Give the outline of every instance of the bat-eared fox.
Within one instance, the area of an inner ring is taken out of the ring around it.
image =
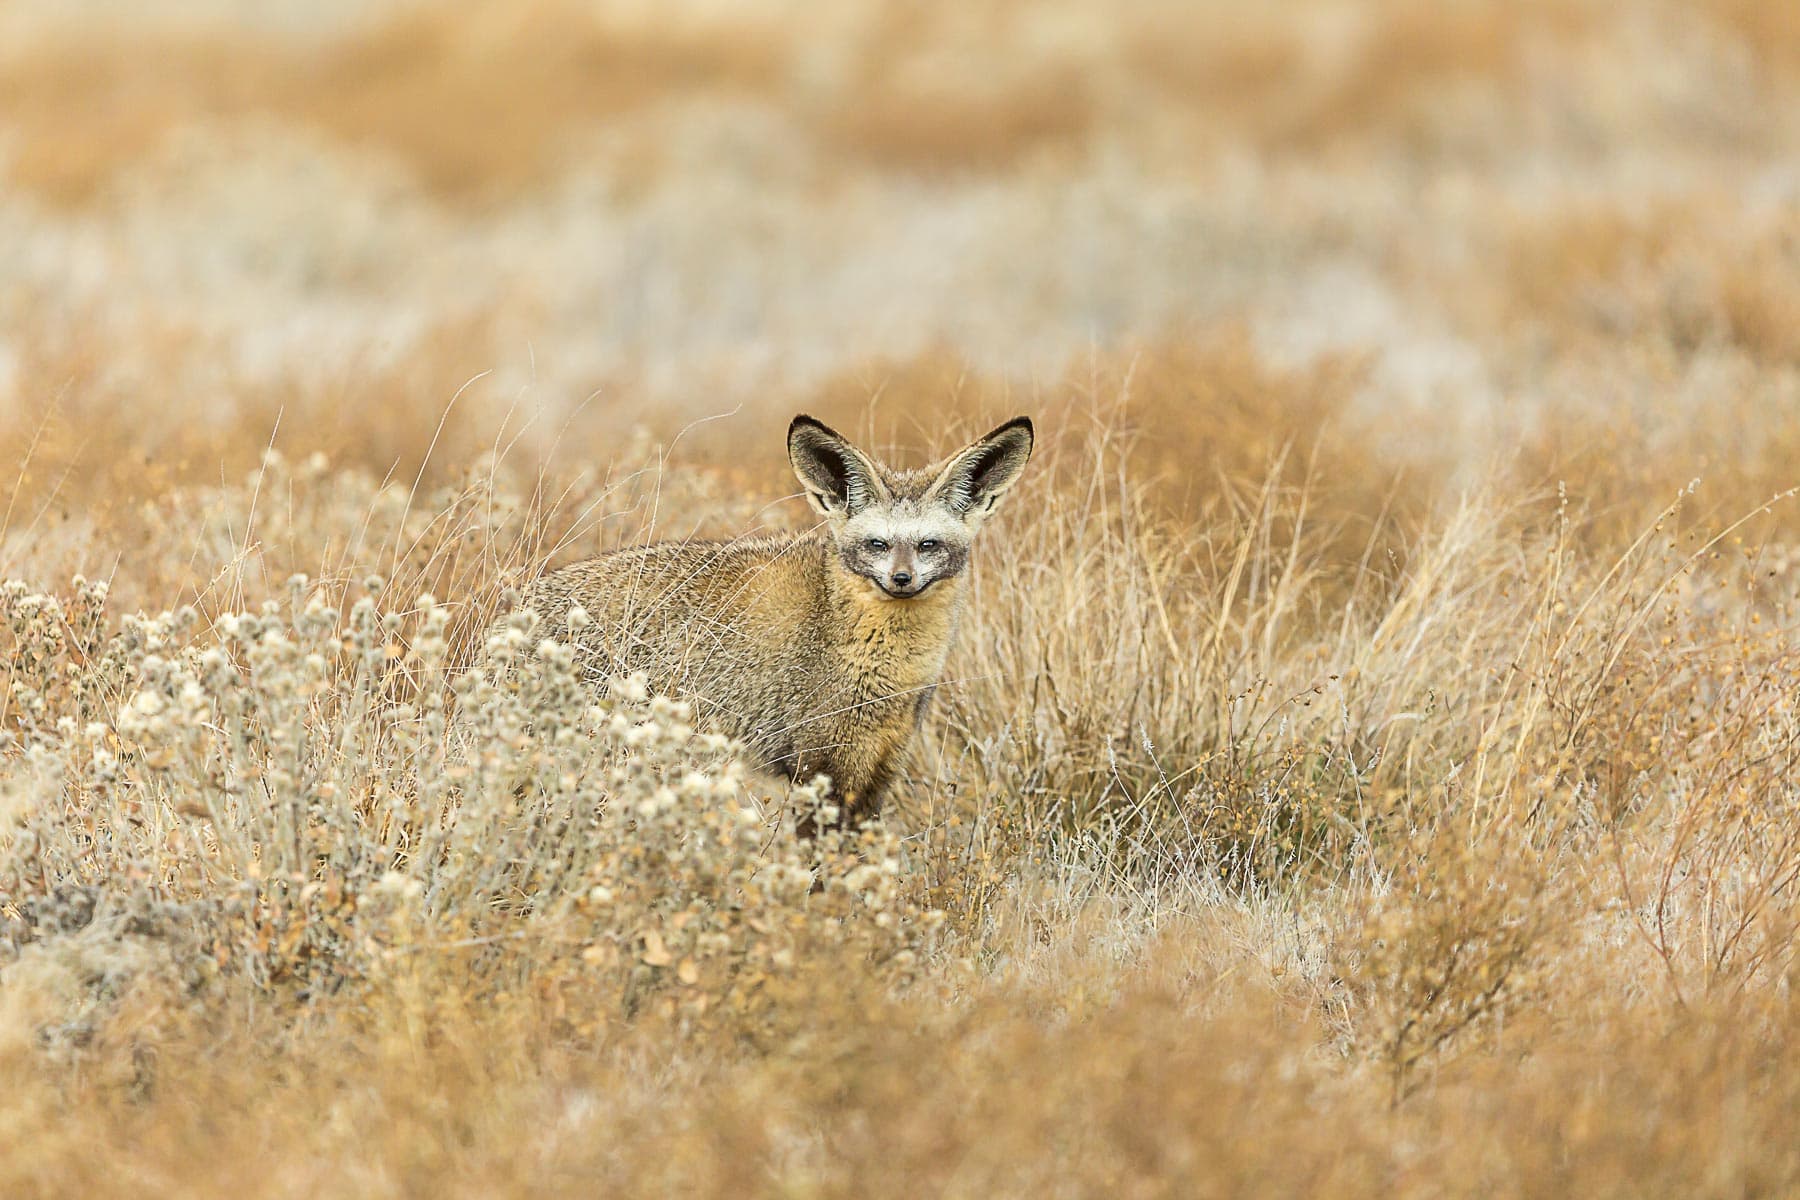
[[[826,774],[840,819],[856,821],[877,813],[944,669],[962,605],[962,576],[975,535],[1019,477],[1033,450],[1033,424],[1023,417],[1007,422],[947,459],[925,470],[892,470],[819,421],[801,414],[788,429],[788,454],[808,501],[824,520],[801,536],[659,543],[578,562],[546,574],[523,598],[555,637],[572,637],[583,672],[594,681],[642,670],[654,691],[688,699],[702,728],[741,739],[758,767],[799,782]],[[565,633],[575,605],[589,616],[582,628]]]

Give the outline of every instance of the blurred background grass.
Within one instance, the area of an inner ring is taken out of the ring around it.
[[[1790,687],[1800,547],[1790,502],[1800,441],[1800,7],[1785,0],[1399,0],[671,2],[0,3],[0,459],[0,574],[57,591],[75,571],[112,581],[113,612],[194,602],[201,619],[275,595],[296,569],[344,587],[379,569],[399,610],[425,588],[451,603],[465,651],[506,573],[639,539],[798,524],[779,431],[802,408],[909,463],[1022,410],[1038,417],[1040,456],[976,568],[970,624],[891,825],[907,836],[907,880],[952,916],[908,989],[888,990],[837,957],[799,963],[781,1031],[618,1019],[578,956],[538,942],[409,947],[396,985],[299,996],[238,981],[185,993],[186,945],[113,915],[0,960],[0,1174],[9,1192],[295,1193],[346,1180],[371,1195],[574,1188],[727,1195],[1791,1194],[1796,1185],[1794,715]],[[181,900],[177,868],[122,797],[71,789],[48,804],[101,894]],[[244,953],[304,942],[314,893],[272,882]],[[36,783],[8,748],[0,800],[30,802]],[[255,1143],[278,1170],[216,1153]]]
[[[256,453],[284,412],[280,443],[385,469],[417,465],[461,388],[438,444],[450,462],[527,425],[517,451],[593,462],[633,423],[662,440],[701,416],[719,445],[755,444],[779,413],[804,404],[912,443],[954,412],[1052,400],[1106,380],[1158,424],[1160,453],[1196,467],[1247,451],[1235,437],[1206,437],[1215,401],[1281,437],[1331,427],[1325,442],[1377,429],[1383,468],[1484,469],[1523,446],[1530,481],[1631,471],[1664,452],[1693,475],[1733,452],[1760,459],[1703,416],[1722,403],[1791,404],[1799,323],[1800,18],[1783,2],[1301,0],[1267,9],[1220,3],[660,4],[468,1],[436,4],[8,4],[0,18],[0,438],[67,440],[76,472],[118,467],[128,443],[174,475],[212,472],[221,452]]]

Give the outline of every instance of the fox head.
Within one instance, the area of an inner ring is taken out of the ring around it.
[[[1029,418],[1010,420],[937,465],[921,470],[896,471],[875,461],[835,431],[808,415],[795,416],[788,434],[789,458],[810,503],[826,520],[830,538],[843,569],[865,580],[885,598],[901,602],[919,596],[934,584],[957,575],[966,564],[972,538],[1022,472],[1032,452],[1034,434]]]

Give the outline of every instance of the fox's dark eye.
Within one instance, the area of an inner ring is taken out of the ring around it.
[[[865,545],[869,550],[877,552],[882,552],[889,549],[889,543],[883,540],[876,538],[871,538],[866,540]]]
[[[937,539],[925,539],[918,544],[920,550],[925,551],[934,550],[939,547],[940,543]]]

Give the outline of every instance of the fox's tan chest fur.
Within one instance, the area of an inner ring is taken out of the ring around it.
[[[958,580],[947,580],[926,594],[910,601],[896,602],[882,599],[866,588],[853,585],[841,589],[835,606],[841,614],[842,626],[831,657],[859,699],[893,698],[911,709],[921,693],[939,680],[953,640],[960,608]]]

